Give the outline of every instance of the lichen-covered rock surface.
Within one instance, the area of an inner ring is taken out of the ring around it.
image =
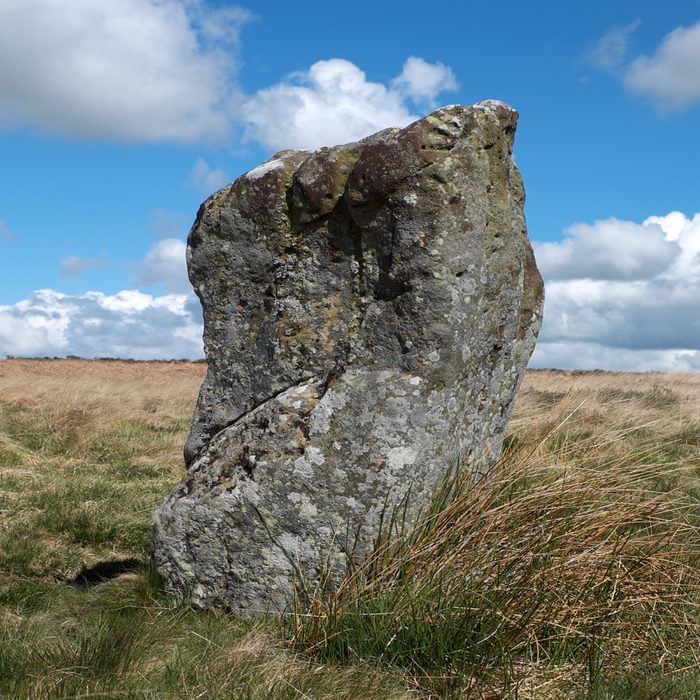
[[[408,519],[427,503],[448,468],[461,463],[477,474],[489,470],[498,456],[512,404],[540,325],[543,289],[525,230],[522,181],[511,155],[518,113],[503,103],[488,100],[470,107],[448,106],[404,128],[383,131],[360,142],[311,152],[283,151],[210,197],[201,208],[187,242],[190,278],[203,306],[208,373],[201,390],[185,452],[188,469],[184,479],[157,512],[152,548],[154,563],[171,591],[192,596],[197,605],[261,611],[286,606],[297,572],[313,581],[326,557],[337,574],[342,573],[344,550],[362,558],[374,542],[382,515],[408,495]]]

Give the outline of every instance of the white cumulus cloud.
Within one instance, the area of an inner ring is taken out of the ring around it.
[[[187,275],[186,262],[186,243],[180,239],[168,238],[159,241],[148,251],[138,267],[137,274],[137,281],[141,286],[149,287],[160,284],[167,291],[175,293],[187,293],[191,291],[191,286]]]
[[[456,89],[456,82],[450,69],[440,64],[429,64],[419,58],[412,57],[407,60],[400,76],[388,87],[381,83],[370,81],[361,69],[349,61],[337,58],[317,62],[306,72],[295,73],[283,82],[259,91],[245,101],[240,110],[240,117],[247,125],[245,136],[273,149],[300,148],[310,149],[357,140],[389,126],[403,126],[416,119],[407,102],[407,98],[432,100],[443,90]]]
[[[626,69],[624,76],[624,84],[632,91],[650,97],[661,110],[666,111],[687,107],[700,101],[700,21],[689,27],[679,27],[675,29],[664,38],[651,56],[639,56]]]
[[[200,303],[193,293],[187,277],[185,242],[178,238],[164,238],[155,242],[135,268],[137,283],[144,287],[154,287],[164,293],[149,293],[136,289],[123,290],[111,295],[94,290],[79,294],[67,294],[51,289],[41,289],[15,304],[0,306],[0,355],[110,357],[133,359],[201,358],[203,354],[202,333],[203,318]],[[81,274],[86,268],[105,263],[102,259],[71,256],[61,260],[63,277]],[[153,216],[158,222],[171,221],[173,213],[154,209]]]
[[[268,88],[246,96],[238,83],[240,33],[252,13],[239,7],[200,0],[0,0],[0,127],[12,128],[28,126],[74,138],[142,142],[154,141],[223,142],[241,127],[247,137],[271,148],[314,147],[358,139],[387,126],[402,126],[415,118],[406,101],[430,107],[441,92],[458,88],[451,68],[413,56],[405,62],[401,74],[388,85],[369,81],[360,68],[342,58],[320,61]],[[191,181],[208,192],[225,183],[226,174],[201,160],[196,164]]]
[[[399,76],[392,81],[392,88],[418,102],[422,101],[432,105],[438,95],[444,91],[452,91],[457,90],[459,86],[452,69],[439,62],[434,64],[429,63],[421,58],[412,56],[407,59]]]
[[[531,365],[588,369],[595,368],[653,370],[700,370],[700,315],[697,304],[700,297],[700,213],[690,219],[678,211],[664,216],[649,217],[640,224],[614,219],[573,227],[563,242],[535,244],[535,253],[546,283],[546,298],[543,328]]]
[[[560,242],[535,244],[539,268],[544,277],[551,279],[585,278],[602,279],[643,279],[665,270],[681,251],[677,242],[669,240],[657,221],[638,224],[612,218],[591,224],[576,224],[566,229],[564,239]]]
[[[29,125],[79,138],[103,138],[132,141],[224,139],[229,132],[229,103],[237,89],[233,83],[237,69],[235,54],[241,26],[251,17],[246,11],[234,8],[215,9],[195,0],[1,0],[0,5],[0,125],[11,126]]]
[[[77,355],[84,357],[110,357],[130,359],[194,359],[203,357],[201,316],[199,304],[192,295],[175,294],[156,297],[133,290],[127,290],[111,296],[92,291],[81,295],[68,295],[52,290],[37,290],[27,298],[13,305],[0,305],[0,355],[41,356]]]

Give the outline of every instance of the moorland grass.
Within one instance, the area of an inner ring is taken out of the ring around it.
[[[697,527],[697,503],[680,488],[657,489],[659,464],[636,462],[630,453],[604,459],[600,455],[609,446],[589,437],[587,451],[577,442],[555,451],[510,452],[489,479],[475,483],[458,473],[416,527],[405,528],[402,523],[338,589],[299,597],[290,637],[297,645],[326,659],[351,663],[359,658],[408,669],[421,687],[441,696],[460,697],[486,685],[503,697],[527,684],[534,690],[539,680],[531,674],[541,668],[567,670],[569,684],[594,690],[611,676],[635,674],[652,663],[661,665],[655,673],[680,674],[700,661],[697,616],[700,591],[700,532]],[[675,482],[687,473],[686,467],[664,467]],[[700,676],[693,672],[686,682],[698,683]],[[617,442],[623,437],[611,434],[609,440]]]
[[[147,561],[152,512],[182,476],[181,451],[204,366],[200,364],[1,360],[0,365],[0,698],[409,698],[413,697],[642,699],[700,697],[699,651],[700,376],[529,372],[518,400],[503,459],[489,480],[476,483],[454,474],[416,528],[404,528],[397,517],[372,556],[334,590],[307,586],[287,615],[252,619],[216,611],[198,612],[165,596]]]

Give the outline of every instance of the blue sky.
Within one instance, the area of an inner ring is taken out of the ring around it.
[[[700,369],[700,177],[700,0],[590,2],[443,2],[434,6],[360,0],[349,4],[257,1],[248,5],[200,0],[1,0],[0,17],[0,354],[153,357],[200,357],[200,315],[184,271],[184,239],[202,199],[284,146],[307,147],[352,140],[387,126],[405,124],[442,104],[497,98],[512,104],[521,114],[514,155],[526,182],[528,227],[547,286],[545,322],[532,366],[687,371]]]

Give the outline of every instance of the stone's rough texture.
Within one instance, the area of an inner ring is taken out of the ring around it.
[[[312,152],[283,151],[209,198],[201,208],[188,240],[189,276],[203,304],[208,375],[202,387],[186,449],[187,475],[157,512],[152,558],[172,591],[191,594],[196,604],[260,610],[286,605],[297,570],[313,580],[320,562],[332,550],[335,570],[342,573],[342,547],[364,556],[375,538],[382,513],[410,493],[409,517],[428,501],[448,467],[459,462],[480,473],[490,469],[498,455],[514,397],[540,326],[543,288],[527,238],[523,214],[524,190],[511,156],[517,113],[503,103],[488,101],[470,107],[448,106],[402,130],[390,129],[357,143]]]

